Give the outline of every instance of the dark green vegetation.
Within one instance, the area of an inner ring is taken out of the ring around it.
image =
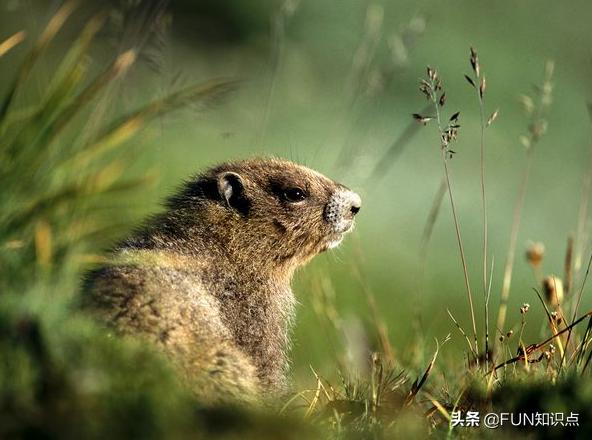
[[[580,435],[590,431],[592,413],[589,317],[569,326],[592,307],[585,274],[590,253],[590,126],[586,103],[590,98],[590,2],[501,1],[487,7],[468,1],[454,1],[443,11],[440,2],[351,2],[329,2],[219,2],[193,9],[189,1],[171,4],[172,22],[160,7],[137,8],[129,1],[100,16],[92,3],[48,11],[44,2],[2,1],[0,11],[0,436],[141,437],[226,436],[299,435],[328,435],[386,436],[397,434],[469,436],[482,431],[448,427],[452,410],[580,412]],[[301,302],[293,352],[296,394],[276,415],[200,407],[179,385],[164,360],[140,343],[111,337],[75,310],[80,273],[102,257],[102,251],[156,205],[180,179],[217,161],[256,154],[276,154],[314,167],[360,191],[365,199],[357,231],[337,252],[321,257],[300,274],[295,290]],[[516,246],[506,319],[497,318],[510,249]],[[459,228],[457,234],[446,187],[442,192],[443,163],[447,164]],[[466,286],[458,250],[461,237],[466,259]],[[559,308],[553,300],[560,277],[564,296]],[[557,438],[563,431],[534,429],[529,432]],[[478,48],[479,70],[468,47]],[[545,242],[546,254],[528,240]],[[427,127],[412,120],[416,112]],[[486,126],[497,107],[500,115]],[[436,129],[436,107],[442,115]]]

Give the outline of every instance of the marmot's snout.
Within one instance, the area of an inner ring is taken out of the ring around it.
[[[344,233],[348,231],[352,228],[354,220],[354,216],[358,213],[361,207],[361,197],[356,193],[347,189],[343,189],[335,192],[331,197],[325,208],[324,215],[325,220],[330,224],[335,233]]]

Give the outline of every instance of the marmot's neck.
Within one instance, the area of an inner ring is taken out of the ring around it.
[[[238,227],[233,219],[219,219],[216,223],[203,214],[189,222],[180,220],[184,215],[167,213],[155,218],[146,226],[120,245],[117,250],[139,250],[163,252],[181,257],[189,263],[186,269],[190,270],[191,266],[216,268],[226,272],[234,272],[250,278],[273,281],[288,286],[296,268],[309,260],[298,256],[297,250],[291,252],[278,252],[278,241],[263,231],[255,231],[243,226]]]

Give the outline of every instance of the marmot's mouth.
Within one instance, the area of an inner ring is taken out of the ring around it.
[[[337,232],[335,232],[329,236],[328,240],[326,245],[325,245],[323,250],[333,249],[339,246],[343,240],[344,236],[348,233],[352,231],[354,227],[354,222],[350,221],[348,225]]]

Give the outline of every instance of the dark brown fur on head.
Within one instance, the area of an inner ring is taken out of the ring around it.
[[[241,270],[290,275],[297,266],[301,265],[340,240],[344,231],[336,231],[325,217],[327,203],[337,191],[349,192],[345,187],[308,168],[289,162],[276,159],[252,159],[240,162],[222,164],[188,181],[178,193],[167,201],[167,210],[165,214],[155,217],[149,228],[140,235],[138,243],[157,238],[159,243],[175,243],[176,250],[190,254],[201,251],[202,246],[213,246],[224,250],[224,254],[241,266]],[[350,214],[352,220],[355,212]]]

